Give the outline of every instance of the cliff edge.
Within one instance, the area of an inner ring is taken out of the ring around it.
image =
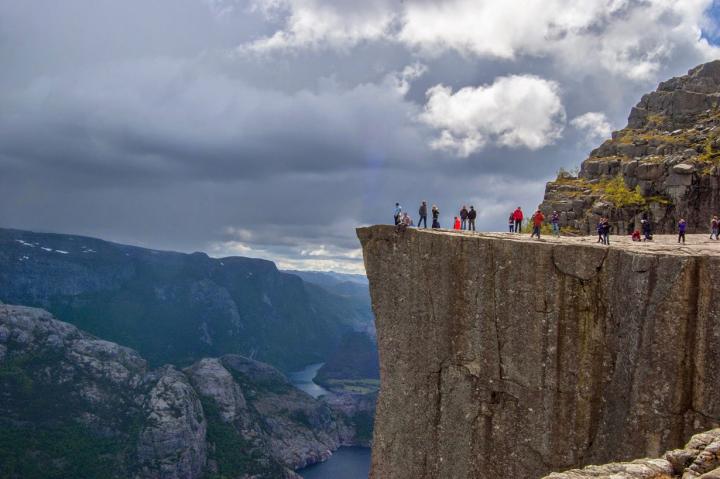
[[[399,235],[391,225],[357,229],[362,246],[376,320],[381,367],[381,391],[377,406],[371,478],[529,478],[584,465],[660,456],[664,451],[682,446],[692,434],[720,426],[720,289],[713,280],[720,274],[720,245],[706,243],[696,236],[685,246],[618,243],[607,248],[594,245],[589,238],[566,238],[539,242],[505,234],[474,234],[410,229]]]

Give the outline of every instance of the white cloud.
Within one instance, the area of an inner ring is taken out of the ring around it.
[[[261,52],[302,48],[323,48],[346,49],[364,41],[383,41],[397,42],[426,56],[435,56],[450,50],[469,56],[514,59],[522,55],[551,58],[564,68],[580,72],[601,70],[636,80],[646,80],[658,71],[664,60],[678,50],[688,49],[702,58],[709,59],[718,55],[718,49],[709,45],[701,36],[701,27],[708,23],[705,13],[713,0],[649,0],[645,1],[621,0],[509,0],[421,0],[402,2],[394,0],[372,0],[361,2],[346,0],[254,0],[254,8],[284,20],[284,26],[273,34],[242,46],[240,50]]]
[[[482,148],[489,142],[502,146],[514,148],[521,147],[538,149],[552,143],[560,137],[565,124],[565,111],[558,93],[558,85],[554,82],[530,75],[514,75],[497,78],[493,84],[475,87],[466,87],[454,92],[448,87],[439,84],[426,91],[427,101],[424,111],[420,116],[420,120],[440,131],[440,136],[431,143],[432,148],[454,151],[461,157],[466,157]]]
[[[577,129],[585,131],[586,138],[590,141],[609,138],[612,131],[612,128],[605,114],[600,112],[588,112],[571,120],[570,124]]]
[[[395,72],[390,75],[390,79],[396,91],[403,96],[409,91],[411,82],[423,75],[427,70],[427,66],[416,61],[414,64],[408,65],[400,72]]]

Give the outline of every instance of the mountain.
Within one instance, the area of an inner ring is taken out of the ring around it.
[[[577,176],[562,170],[556,180],[547,184],[544,200],[540,208],[546,216],[554,210],[559,212],[562,226],[567,233],[592,234],[599,216],[608,216],[617,233],[623,234],[640,227],[641,218],[650,221],[656,233],[676,232],[679,218],[686,218],[689,232],[708,232],[711,216],[720,213],[720,61],[714,61],[691,69],[687,75],[662,82],[656,91],[645,95],[631,111],[626,128],[616,132],[584,161]]]
[[[347,274],[331,272],[303,271],[289,270],[285,272],[298,276],[306,282],[320,287],[329,293],[340,297],[351,304],[358,320],[355,324],[355,330],[366,331],[372,335],[375,335],[374,322],[374,318],[372,312],[368,282],[366,276],[355,274]]]
[[[314,284],[305,282],[296,275],[280,272],[271,261],[238,257],[214,259],[203,253],[184,254],[123,245],[81,236],[39,233],[0,228],[0,301],[44,308],[60,319],[73,324],[97,336],[136,349],[153,365],[168,363],[187,365],[202,357],[236,353],[270,363],[284,370],[294,370],[313,362],[320,362],[335,349],[344,333],[371,328],[372,318],[365,301],[354,296],[337,294]]]
[[[238,355],[202,359],[182,370],[167,365],[153,369],[134,350],[92,336],[40,309],[0,304],[0,477],[11,479],[61,478],[214,479],[245,477],[259,479],[300,478],[292,470],[327,458],[337,446],[356,444],[355,432],[341,412],[293,387],[281,372],[270,366]]]

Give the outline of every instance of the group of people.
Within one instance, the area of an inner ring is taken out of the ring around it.
[[[464,204],[453,220],[452,229],[459,230],[476,231],[477,210],[472,205],[468,208]],[[633,224],[630,229],[632,241],[652,241],[652,224],[644,214],[639,229],[635,229]],[[608,217],[601,216],[596,226],[598,237],[597,243],[606,245],[610,244],[609,238],[612,227]],[[414,225],[412,218],[397,202],[393,213],[395,225],[401,230]],[[509,214],[508,227],[510,233],[521,233],[524,216],[523,209],[519,206]],[[538,208],[529,220],[532,229],[531,236],[540,239],[542,227],[547,217]],[[418,210],[419,218],[417,226],[427,228],[428,212],[428,201],[422,201]],[[560,237],[560,216],[557,211],[553,211],[549,218],[553,236]],[[711,220],[710,226],[711,230],[710,239],[720,240],[720,220],[716,214]],[[678,242],[684,244],[687,227],[687,222],[684,218],[680,218],[677,224]],[[440,211],[437,205],[433,204],[430,210],[432,220],[431,229],[441,228],[439,220]]]

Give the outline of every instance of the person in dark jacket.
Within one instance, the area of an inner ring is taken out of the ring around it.
[[[715,240],[718,240],[718,235],[720,232],[720,221],[718,218],[718,216],[714,215],[711,220],[711,230],[710,239],[713,239],[713,235]]]
[[[421,224],[424,224],[424,228],[427,228],[427,203],[426,201],[422,201],[422,202],[419,209],[419,218],[417,226],[419,228]]]
[[[468,210],[467,209],[465,205],[463,205],[460,211],[461,227],[460,229],[464,230],[467,229]]]
[[[467,218],[468,220],[468,230],[476,231],[475,222],[477,214],[477,212],[474,208],[474,206],[470,205],[470,211],[469,209]]]
[[[606,217],[602,219],[601,227],[601,231],[603,240],[603,244],[608,245],[609,245],[609,237],[611,226],[607,217]]]
[[[437,229],[441,227],[439,221],[439,209],[437,205],[433,205],[431,209],[432,215],[432,228]]]
[[[644,235],[643,241],[652,241],[651,225],[648,219],[642,219],[641,222],[643,235]]]
[[[511,213],[508,219],[508,222],[509,232],[512,233],[514,232],[514,226],[515,222],[513,213]]]
[[[678,223],[678,243],[680,243],[682,238],[682,243],[685,244],[685,240],[686,226],[687,224],[685,219],[681,218]]]
[[[550,221],[552,226],[552,231],[554,236],[559,237],[560,235],[560,224],[559,226],[560,217],[559,213],[557,211],[553,211],[551,215]]]

